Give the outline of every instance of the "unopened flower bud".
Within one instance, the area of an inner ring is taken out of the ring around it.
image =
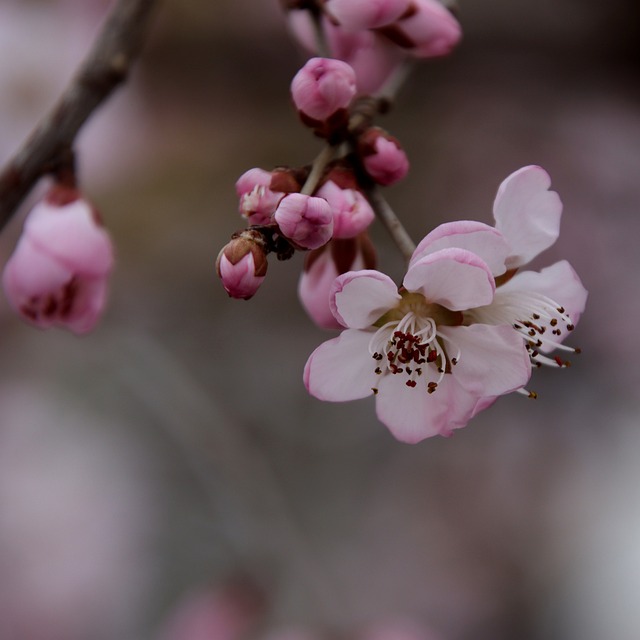
[[[64,326],[76,334],[85,334],[94,327],[102,314],[107,298],[108,280],[113,264],[113,250],[111,240],[94,208],[73,188],[57,185],[33,209],[27,217],[22,235],[15,250],[4,268],[3,285],[9,302],[24,319],[38,327]]]
[[[325,7],[341,26],[348,30],[369,29],[379,28],[394,22],[407,12],[411,4],[411,0],[327,0]]]
[[[248,230],[240,233],[238,237],[234,238],[220,251],[216,263],[216,269],[224,287],[230,297],[248,300],[255,294],[265,278],[267,270],[267,257],[259,234],[255,234]]]
[[[356,93],[356,76],[354,71],[347,63],[340,60],[325,58],[311,58],[298,72],[294,77],[291,84],[291,92],[294,103],[301,115],[313,121],[324,122],[349,106]]]
[[[341,188],[332,180],[328,180],[317,190],[316,195],[326,200],[329,204],[333,212],[333,238],[350,238],[358,235],[368,228],[375,218],[374,212],[370,204],[359,190],[352,188]]]
[[[409,168],[409,163],[407,157],[398,140],[377,127],[371,127],[358,139],[358,151],[366,171],[377,183],[386,186],[396,183],[405,177]]]
[[[414,10],[389,27],[384,27],[382,33],[419,58],[426,58],[443,56],[449,54],[462,37],[462,31],[460,25],[453,15],[437,0],[413,0]]]
[[[316,249],[327,243],[331,238],[333,231],[333,213],[330,205],[323,198],[294,193],[283,198],[274,214],[274,218],[282,234],[300,249]]]

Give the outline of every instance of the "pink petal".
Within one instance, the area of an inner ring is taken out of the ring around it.
[[[446,248],[425,256],[410,266],[403,283],[409,291],[420,291],[431,302],[440,304],[451,310],[462,310],[490,304],[493,299],[495,288],[494,279],[488,266],[482,259],[467,250],[455,248]]]
[[[522,337],[508,325],[494,325],[474,324],[470,326],[446,327],[439,327],[439,333],[446,338],[445,344],[450,355],[455,355],[454,347],[460,350],[461,354],[457,364],[453,366],[452,374],[463,388],[479,397],[503,395],[522,387],[529,381],[531,373],[530,361]]]
[[[363,329],[371,326],[385,313],[390,309],[395,307],[401,299],[397,286],[390,277],[375,270],[364,270],[360,271],[351,271],[338,277],[333,285],[330,300],[332,311],[337,319],[345,326],[354,329]]]
[[[539,272],[529,271],[520,272],[496,291],[496,295],[504,293],[509,293],[518,291],[539,293],[552,299],[564,308],[574,324],[578,322],[585,307],[588,294],[579,277],[567,260],[563,260],[543,269]]]
[[[372,336],[371,332],[348,329],[344,331],[338,337],[323,343],[311,354],[305,366],[304,375],[305,386],[312,395],[321,400],[337,402],[359,399],[370,395],[378,377],[375,373],[376,363],[367,349]]]
[[[539,166],[527,166],[517,171],[504,180],[498,190],[493,211],[497,229],[504,235],[510,247],[510,256],[506,264],[509,269],[524,265],[553,244],[558,237],[562,205],[557,193],[549,190],[551,180],[548,174]]]
[[[509,252],[509,246],[502,234],[493,227],[480,222],[472,221],[458,221],[441,224],[429,233],[418,245],[411,258],[410,267],[421,258],[444,248],[456,247],[470,251],[480,257],[488,266],[495,277],[505,273],[505,262]]]
[[[376,397],[376,410],[379,420],[387,426],[396,439],[412,444],[436,435],[450,435],[452,430],[464,426],[470,417],[477,401],[476,397],[459,388],[455,380],[450,375],[445,377],[434,393],[430,394],[420,387],[412,388],[406,386],[406,378],[401,375],[385,375],[378,382],[379,391]]]

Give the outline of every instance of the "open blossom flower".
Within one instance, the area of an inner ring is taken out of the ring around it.
[[[309,392],[319,399],[331,401],[349,401],[375,394],[377,415],[398,440],[412,443],[436,435],[450,435],[453,430],[464,426],[477,411],[484,398],[502,395],[523,387],[530,377],[531,369],[524,343],[510,325],[465,324],[462,311],[492,304],[496,285],[490,269],[481,258],[464,249],[446,248],[425,256],[410,266],[400,291],[388,276],[373,270],[346,273],[335,280],[331,297],[331,307],[336,318],[346,329],[340,336],[321,345],[312,353],[305,367],[304,380]]]
[[[479,222],[463,221],[442,224],[429,233],[417,247],[409,264],[415,264],[428,255],[447,247],[465,248],[480,256],[490,267],[498,285],[491,304],[468,310],[464,313],[468,322],[511,325],[522,337],[534,365],[550,364],[565,367],[568,363],[559,357],[549,358],[545,354],[557,349],[572,352],[576,350],[562,344],[566,336],[575,327],[586,304],[587,293],[578,276],[568,262],[561,261],[539,272],[516,271],[553,244],[558,237],[562,205],[557,193],[549,190],[551,182],[547,173],[540,167],[529,166],[516,171],[500,185],[494,204],[495,228]]]
[[[38,327],[63,326],[78,334],[85,334],[94,327],[102,313],[107,300],[108,278],[113,266],[113,250],[110,238],[93,207],[73,189],[56,185],[28,215],[23,232],[15,251],[7,263],[3,275],[3,284],[8,300],[24,319]]]

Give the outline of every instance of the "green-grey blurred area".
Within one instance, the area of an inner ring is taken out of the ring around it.
[[[568,258],[590,292],[587,310],[570,341],[583,349],[570,369],[535,371],[531,386],[540,396],[535,402],[514,394],[500,400],[449,439],[435,438],[414,446],[398,443],[376,419],[372,400],[327,405],[308,396],[301,378],[307,356],[330,335],[311,325],[295,294],[303,256],[283,263],[272,260],[262,290],[249,302],[228,299],[214,272],[215,255],[241,225],[234,188],[236,177],[253,166],[306,165],[322,147],[299,122],[288,97],[289,81],[306,56],[290,39],[276,0],[164,0],[142,60],[127,86],[90,121],[82,144],[80,169],[84,192],[98,205],[116,244],[118,257],[108,310],[97,330],[81,340],[63,331],[40,332],[23,324],[0,299],[0,632],[2,640],[130,640],[158,638],[171,611],[186,593],[239,576],[264,590],[265,612],[247,639],[293,625],[327,638],[349,638],[382,619],[411,618],[441,640],[636,640],[640,635],[640,451],[638,241],[640,237],[640,9],[624,0],[459,0],[465,39],[452,57],[418,64],[391,113],[379,121],[404,144],[412,165],[408,178],[386,195],[416,241],[438,223],[458,218],[491,222],[492,199],[501,180],[521,166],[538,163],[548,171],[564,203],[561,237],[535,266]],[[0,2],[0,18],[9,34],[9,18],[21,21],[11,40],[0,30],[1,78],[10,77],[0,99],[0,148],[4,158],[48,108],[69,77],[64,73],[45,96],[37,73],[77,36],[76,62],[90,41],[109,2]],[[373,230],[382,270],[401,279],[403,259],[378,224]],[[0,237],[0,254],[5,262],[19,235],[28,203]],[[29,124],[18,97],[40,113]]]

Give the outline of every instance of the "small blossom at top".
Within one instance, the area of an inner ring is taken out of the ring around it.
[[[385,26],[394,22],[409,10],[411,5],[411,0],[327,0],[325,6],[330,15],[343,27],[348,30],[373,29]]]
[[[378,127],[370,127],[358,140],[358,151],[366,171],[374,181],[381,185],[388,186],[396,183],[405,177],[409,169],[409,161],[398,140]]]
[[[288,195],[282,199],[274,215],[274,219],[283,235],[299,248],[304,249],[316,249],[327,243],[331,238],[333,230],[333,212],[327,201],[320,197],[310,196],[298,193]]]
[[[464,249],[446,248],[425,256],[410,266],[400,291],[388,276],[372,270],[347,273],[337,278],[333,286],[330,304],[335,317],[345,329],[340,336],[324,343],[313,352],[306,364],[304,378],[308,391],[319,399],[331,401],[348,401],[375,394],[377,415],[398,440],[413,443],[435,435],[449,435],[456,429],[465,426],[487,397],[495,397],[523,388],[532,373],[525,347],[510,325],[464,324],[463,311],[490,304],[494,297],[495,283],[489,267],[481,258]]]
[[[316,57],[307,61],[294,77],[291,84],[291,93],[295,106],[302,115],[314,121],[325,121],[336,115],[339,111],[347,109],[356,94],[356,76],[354,71],[345,61],[328,58],[320,58]]]
[[[27,217],[22,235],[3,272],[3,286],[9,302],[20,315],[30,323],[41,328],[60,326],[79,334],[87,333],[94,327],[103,312],[107,300],[108,280],[114,261],[112,243],[95,210],[75,189],[56,184],[41,202],[36,205]]]

